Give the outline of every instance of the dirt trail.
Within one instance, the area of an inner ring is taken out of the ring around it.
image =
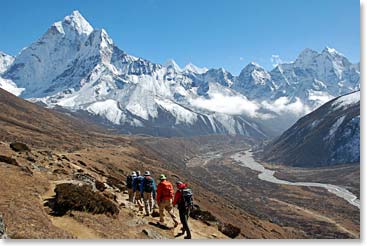
[[[100,237],[97,232],[90,228],[75,220],[71,217],[67,216],[53,216],[48,214],[48,216],[53,225],[67,232],[75,237],[75,238],[80,239],[93,239],[100,238]],[[70,180],[57,180],[59,181],[54,181],[50,183],[50,187],[49,189],[41,198],[42,204],[47,199],[51,198],[55,195],[54,190],[56,186],[56,184],[65,183],[76,183]]]
[[[294,210],[299,213],[305,213],[310,216],[315,218],[316,219],[327,222],[333,224],[341,231],[345,232],[349,234],[354,238],[358,238],[360,237],[359,234],[356,233],[346,228],[334,220],[330,218],[320,214],[314,211],[292,204],[272,198],[269,198],[269,200],[271,200],[291,208]]]
[[[53,216],[48,214],[48,216],[53,225],[67,232],[73,236],[78,239],[97,239],[102,237],[98,232],[87,226],[66,215],[58,217],[59,216]],[[191,218],[189,220],[189,224],[191,231],[193,239],[229,239],[224,235],[214,226],[210,226],[206,225],[202,222]],[[136,217],[144,220],[151,223],[156,223],[159,218],[146,217],[142,211],[141,211],[135,206],[129,202],[127,202],[128,198],[128,194],[120,193],[117,198],[118,203],[124,202],[127,206],[126,207],[129,211],[133,212]],[[76,184],[81,182],[70,180],[64,179],[66,180],[51,181],[49,190],[40,197],[42,203],[47,199],[52,197],[55,195],[54,190],[57,184],[64,183],[74,183]],[[162,232],[162,236],[166,236],[170,235],[169,238],[173,237],[176,239],[184,239],[184,235],[178,236],[181,226],[179,226],[171,230],[166,232]],[[173,222],[166,212],[167,226],[173,228]],[[179,221],[178,211],[175,207],[174,213]],[[158,231],[154,227],[146,225],[146,229],[154,229],[154,231]]]

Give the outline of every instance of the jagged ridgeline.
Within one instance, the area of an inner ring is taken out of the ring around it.
[[[41,38],[23,50],[15,57],[0,53],[0,87],[30,100],[45,104],[49,107],[62,108],[105,125],[115,128],[124,133],[144,133],[152,135],[184,136],[203,134],[224,134],[249,136],[258,139],[262,139],[279,134],[293,124],[297,119],[333,98],[357,90],[360,83],[359,64],[353,64],[345,57],[334,49],[326,47],[321,53],[306,48],[293,62],[278,65],[269,72],[254,62],[247,65],[237,77],[222,68],[216,69],[200,68],[190,63],[181,69],[173,60],[163,65],[127,54],[116,45],[104,29],[94,29],[77,10],[62,20],[54,23]]]

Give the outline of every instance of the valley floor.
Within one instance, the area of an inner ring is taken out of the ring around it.
[[[360,228],[360,212],[358,208],[352,205],[345,200],[332,194],[323,188],[315,187],[304,187],[282,184],[276,184],[261,180],[257,177],[259,173],[241,165],[232,158],[234,154],[238,152],[235,148],[231,148],[224,152],[216,152],[209,156],[207,155],[198,156],[188,161],[187,165],[191,170],[192,175],[199,179],[204,176],[209,177],[205,185],[209,189],[216,189],[218,193],[226,197],[236,206],[255,215],[297,232],[297,238],[359,238]],[[301,169],[282,166],[276,166],[263,163],[267,168],[275,171],[275,177],[289,181],[328,183],[344,187],[359,196],[359,165],[330,167],[326,168]]]

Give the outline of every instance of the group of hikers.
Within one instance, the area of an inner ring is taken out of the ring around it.
[[[174,194],[174,189],[172,183],[168,181],[166,175],[162,174],[159,176],[160,181],[157,186],[149,171],[145,171],[143,176],[140,171],[134,171],[129,175],[127,177],[126,184],[128,191],[129,201],[138,205],[140,210],[143,210],[143,204],[144,202],[145,212],[147,216],[151,215],[153,213],[153,209],[156,203],[158,205],[160,218],[159,222],[163,224],[165,221],[165,216],[164,211],[166,210],[174,222],[175,229],[179,224],[173,212],[173,207],[178,206],[180,220],[182,224],[181,233],[178,235],[183,235],[186,233],[185,239],[191,239],[191,233],[189,228],[188,221],[190,210],[193,206],[192,190],[188,186],[188,185],[180,181],[176,182],[177,191]]]

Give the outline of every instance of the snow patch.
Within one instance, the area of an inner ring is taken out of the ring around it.
[[[26,89],[22,88],[18,88],[16,84],[12,81],[7,79],[4,79],[0,77],[0,88],[1,88],[16,96],[18,96]]]
[[[165,99],[155,99],[155,102],[163,108],[172,114],[176,119],[176,124],[178,124],[182,122],[185,123],[193,125],[196,120],[197,120],[197,116],[196,114],[177,104],[169,100]]]
[[[122,116],[122,112],[118,106],[118,102],[114,100],[110,99],[109,99],[105,101],[101,101],[94,103],[88,107],[87,106],[87,111],[94,114],[106,117],[108,120],[115,124],[120,124],[120,121]]]
[[[335,110],[343,108],[346,108],[350,106],[351,105],[360,103],[360,91],[358,91],[341,97],[337,99],[337,100],[333,102],[332,106],[334,109]]]

